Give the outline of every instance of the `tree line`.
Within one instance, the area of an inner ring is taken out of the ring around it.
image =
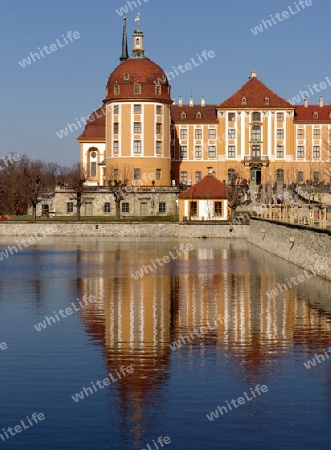
[[[50,162],[45,162],[41,160],[32,160],[25,155],[12,154],[10,152],[0,163],[0,215],[27,214],[30,207],[32,207],[33,214],[33,218],[36,219],[36,208],[38,203],[49,196],[52,196],[55,188],[59,184],[63,183],[72,186],[76,191],[76,185],[82,185],[85,180],[82,176],[79,163],[69,167],[63,167],[58,164]]]

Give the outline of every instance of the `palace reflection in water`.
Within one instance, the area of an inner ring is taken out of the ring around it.
[[[216,356],[231,357],[234,372],[238,364],[252,383],[260,381],[259,374],[265,372],[274,358],[292,350],[295,345],[312,352],[317,351],[330,345],[331,315],[331,304],[327,291],[329,284],[321,279],[313,277],[275,297],[267,295],[277,284],[301,273],[300,269],[248,245],[244,241],[216,240],[191,240],[194,249],[186,255],[181,254],[179,258],[151,273],[135,280],[130,274],[157,257],[161,258],[177,245],[178,241],[161,243],[114,242],[113,246],[102,251],[82,254],[82,262],[88,267],[94,267],[93,272],[78,280],[80,295],[95,295],[98,300],[80,312],[87,331],[98,342],[104,346],[108,371],[130,365],[134,366],[134,375],[121,380],[116,386],[122,415],[127,420],[122,424],[132,436],[137,445],[146,429],[162,429],[162,419],[156,411],[166,400],[163,395],[163,389],[169,379],[172,354],[179,358],[190,353],[194,349],[198,354],[202,365],[207,348],[215,347]],[[173,352],[168,344],[208,323],[214,324],[219,316],[230,318],[225,322],[217,321],[217,330],[211,330],[183,345]]]

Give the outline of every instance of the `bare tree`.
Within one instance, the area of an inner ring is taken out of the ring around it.
[[[36,219],[37,204],[53,195],[57,176],[60,167],[54,163],[47,163],[40,160],[32,161],[25,155],[15,155],[19,158],[9,158],[10,154],[4,159],[8,162],[0,165],[0,197],[1,213],[13,214],[16,209],[21,213],[27,213],[29,207],[32,207],[32,219]]]
[[[67,188],[72,190],[75,192],[76,208],[77,208],[76,213],[77,220],[81,220],[81,212],[82,200],[84,192],[84,184],[86,180],[86,174],[85,170],[80,163],[76,163],[71,167],[63,171],[62,176],[62,182]]]
[[[42,160],[33,161],[25,160],[21,166],[21,181],[20,186],[24,189],[25,193],[25,198],[23,202],[27,206],[32,206],[32,219],[36,221],[36,214],[37,204],[42,201],[45,197],[47,189],[50,188],[47,171],[47,166]]]
[[[130,165],[124,165],[119,169],[117,165],[111,165],[105,170],[105,174],[106,184],[108,184],[112,193],[114,196],[116,207],[116,215],[117,219],[121,219],[121,202],[124,200],[128,193],[132,192],[133,186],[132,187],[133,177],[133,170]]]
[[[251,195],[249,189],[249,185],[247,179],[240,177],[239,173],[235,172],[232,177],[230,184],[228,185],[225,184],[225,190],[228,201],[228,205],[231,210],[231,220],[233,221],[235,218],[237,208],[243,206],[247,205],[251,203]]]

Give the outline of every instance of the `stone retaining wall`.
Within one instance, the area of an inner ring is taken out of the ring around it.
[[[256,218],[251,218],[248,242],[279,257],[295,264],[326,279],[331,280],[331,231],[297,225],[290,224]]]
[[[249,233],[249,225],[243,225],[200,224],[186,223],[128,223],[83,222],[79,223],[75,222],[54,222],[53,224],[49,222],[4,222],[0,224],[0,236],[32,236],[37,233],[40,235],[59,236],[81,236],[96,237],[100,236],[105,237],[158,237],[199,238],[204,237],[215,238],[219,237],[234,238],[247,238]]]

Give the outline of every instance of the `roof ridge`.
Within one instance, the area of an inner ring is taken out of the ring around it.
[[[251,107],[290,107],[295,108],[288,101],[281,97],[260,80],[256,77],[251,77],[248,81],[241,86],[237,91],[225,100],[218,105],[219,108],[226,107],[240,107],[244,108]],[[242,104],[242,99],[246,96],[247,102]],[[267,97],[269,101],[266,105],[265,100]],[[249,101],[251,98],[251,102]]]

